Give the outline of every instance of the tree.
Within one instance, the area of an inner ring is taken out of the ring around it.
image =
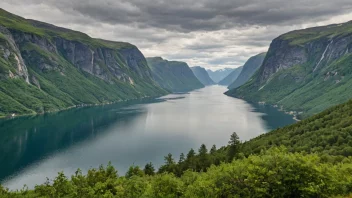
[[[131,178],[133,176],[138,176],[140,177],[144,176],[144,172],[138,167],[140,166],[130,166],[130,167],[125,176],[127,178]]]
[[[185,161],[185,158],[184,153],[181,153],[180,156],[178,164],[179,162],[179,164]]]
[[[210,151],[211,156],[212,155],[215,154],[215,153],[217,149],[216,150],[216,145],[213,145]]]
[[[189,160],[189,159],[194,157],[195,156],[195,152],[192,148],[188,153],[187,156],[187,160]]]
[[[168,154],[168,155],[164,157],[165,163],[165,165],[171,165],[175,164],[175,162],[173,158],[171,153]]]
[[[209,158],[208,151],[205,144],[202,144],[200,148],[199,149],[199,158],[197,162],[197,171],[201,171],[205,172],[208,167],[210,166],[210,162]]]
[[[154,175],[155,173],[155,169],[152,163],[150,163],[152,162],[148,163],[145,165],[144,172],[146,175]]]
[[[236,155],[237,154],[239,153],[239,148],[241,143],[238,136],[236,132],[232,132],[234,133],[232,134],[228,143],[228,161],[230,161],[231,162]]]
[[[202,144],[198,151],[199,152],[199,156],[205,156],[206,155],[208,151],[205,144]]]

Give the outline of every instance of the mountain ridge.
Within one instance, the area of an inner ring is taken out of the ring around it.
[[[0,107],[0,117],[12,114],[20,115],[42,113],[56,111],[79,105],[101,104],[131,99],[164,95],[168,92],[159,87],[153,79],[145,58],[136,46],[123,42],[113,42],[92,38],[83,33],[32,20],[28,20],[0,9]]]
[[[243,66],[235,68],[232,72],[220,81],[219,82],[218,84],[221,85],[227,86],[231,84],[237,79],[241,72],[243,68]]]
[[[238,76],[235,81],[232,82],[228,87],[229,89],[233,89],[238,87],[242,85],[249,80],[262,64],[266,55],[266,53],[262,53],[258,54],[249,58],[244,65],[242,70],[240,74]]]
[[[212,85],[216,84],[215,83],[210,77],[207,71],[202,67],[198,66],[193,66],[195,67],[191,67],[191,71],[192,70],[194,74],[202,84],[206,86]]]
[[[212,80],[216,83],[218,83],[227,76],[233,71],[233,68],[224,68],[220,69],[213,71],[209,69],[207,70],[208,74]]]
[[[148,64],[151,68],[152,74],[157,83],[163,88],[172,92],[187,92],[196,89],[203,88],[204,86],[197,78],[193,73],[190,67],[185,62],[175,61],[169,61],[164,59],[160,57],[148,57],[147,60]]]
[[[337,24],[293,31],[282,35],[273,40],[271,44],[268,52],[262,65],[249,81],[240,87],[228,91],[226,94],[254,102],[265,102],[272,105],[276,105],[283,109],[290,111],[302,118],[318,113],[329,107],[345,102],[352,97],[352,93],[349,88],[352,84],[352,77],[350,68],[352,60],[352,22]]]

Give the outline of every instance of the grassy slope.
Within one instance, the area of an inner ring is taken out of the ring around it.
[[[83,72],[75,67],[59,54],[52,53],[43,50],[35,44],[31,43],[25,43],[20,45],[20,53],[27,55],[26,64],[29,71],[30,77],[35,77],[40,85],[40,89],[33,85],[29,85],[20,79],[1,78],[1,75],[8,76],[9,72],[16,73],[15,64],[9,57],[10,62],[4,59],[0,50],[0,96],[3,100],[0,101],[0,117],[11,113],[22,114],[43,113],[41,112],[55,111],[79,104],[96,104],[108,102],[112,102],[141,97],[162,95],[168,92],[159,87],[150,79],[143,80],[133,72],[129,70],[128,65],[122,61],[118,50],[124,48],[134,48],[136,47],[128,43],[106,41],[98,39],[94,39],[82,33],[53,26],[40,22],[28,20],[11,14],[5,11],[0,9],[0,24],[11,30],[29,33],[38,37],[47,39],[50,43],[57,37],[59,37],[80,42],[92,47],[92,48],[101,47],[108,48],[117,50],[115,59],[120,63],[124,72],[134,79],[134,85],[114,79],[112,83],[106,82],[90,74]],[[51,70],[42,70],[38,69],[37,64],[44,62],[49,65],[56,65],[55,69]],[[0,33],[0,42],[5,45],[8,44],[7,37]],[[143,68],[149,70],[146,61]],[[99,65],[107,70],[103,62]]]
[[[154,78],[159,84],[159,85],[168,90],[175,92],[179,92],[190,91],[194,89],[205,87],[195,76],[192,71],[185,62],[170,61],[164,60],[160,58],[156,57],[157,58],[147,58],[148,63],[151,68]]]
[[[289,151],[298,152],[318,153],[322,155],[347,156],[352,156],[352,100],[348,102],[328,109],[314,116],[289,126],[269,132],[244,143],[243,148],[246,154],[253,153],[257,153],[264,149],[276,146],[283,146],[287,147]]]
[[[315,73],[312,72],[317,60],[321,57],[310,57],[307,63],[303,65],[296,65],[290,68],[278,72],[268,79],[265,85],[259,83],[260,73],[257,71],[249,81],[239,88],[228,91],[227,94],[233,96],[240,97],[253,102],[264,101],[270,104],[277,104],[284,107],[285,110],[291,110],[301,112],[300,118],[304,118],[322,111],[330,107],[348,101],[352,96],[352,90],[347,88],[352,85],[352,54],[347,54],[340,58],[327,64]],[[280,36],[280,38],[290,41],[290,45],[296,45],[303,46],[309,42],[323,37],[344,36],[352,33],[352,22],[341,25],[335,25],[324,27],[320,27],[303,30],[295,31]],[[336,71],[338,75],[334,75]],[[326,75],[330,72],[329,76]]]

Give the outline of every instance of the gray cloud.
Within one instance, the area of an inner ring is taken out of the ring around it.
[[[191,2],[187,0],[122,0],[118,1],[114,0],[103,0],[99,1],[89,0],[58,0],[27,0],[26,4],[45,4],[57,8],[66,13],[85,16],[101,22],[112,24],[122,24],[135,25],[142,28],[153,27],[175,31],[189,32],[202,30],[209,31],[252,25],[295,24],[305,22],[308,20],[313,21],[326,19],[337,14],[350,12],[352,5],[350,0],[309,0],[298,0],[294,1],[282,0],[199,0],[195,2]],[[12,0],[5,0],[5,2],[12,2]],[[20,0],[16,2],[22,3]]]
[[[187,0],[66,0],[1,0],[0,7],[19,15],[82,31],[92,36],[106,39],[131,42],[139,47],[146,56],[158,56],[185,61],[192,65],[201,65],[209,68],[228,67],[236,67],[241,65],[251,56],[267,50],[271,40],[283,33],[296,29],[325,24],[342,22],[350,19],[352,7],[350,0],[298,0],[294,1],[282,0],[200,0],[192,2]]]

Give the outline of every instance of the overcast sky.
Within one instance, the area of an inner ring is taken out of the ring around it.
[[[138,47],[146,57],[155,56],[161,56],[167,59],[185,61],[191,66],[199,65],[211,69],[240,66],[251,56],[267,50],[271,40],[283,33],[295,29],[299,29],[313,26],[344,22],[352,20],[352,5],[351,0],[223,0],[199,0],[195,1],[185,0],[1,0],[0,7],[6,10],[21,16],[46,22],[84,32],[91,36],[110,40],[130,42]]]

